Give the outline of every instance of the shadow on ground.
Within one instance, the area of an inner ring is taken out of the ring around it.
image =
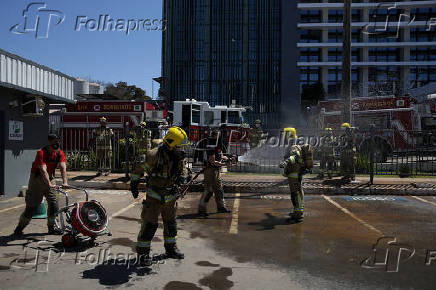
[[[276,226],[283,225],[289,225],[294,223],[288,218],[277,217],[273,215],[270,213],[265,213],[266,218],[258,222],[251,222],[247,225],[260,226],[263,228],[257,229],[257,231],[271,230],[275,229]]]
[[[111,259],[103,262],[103,264],[100,264],[89,270],[85,270],[82,274],[82,279],[96,279],[101,285],[108,286],[120,286],[122,285],[128,287],[133,285],[128,282],[137,280],[133,276],[142,277],[152,274],[156,274],[160,270],[158,265],[164,264],[167,258],[165,254],[161,254],[153,257],[151,264],[151,266],[141,266],[136,257],[127,259]]]

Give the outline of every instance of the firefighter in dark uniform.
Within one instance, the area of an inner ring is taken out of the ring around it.
[[[97,175],[101,175],[103,173],[107,176],[111,171],[112,144],[112,139],[114,135],[113,130],[107,127],[107,119],[103,116],[100,120],[100,127],[95,131],[96,145],[96,157],[98,165],[98,171]]]
[[[141,122],[138,129],[136,130],[135,131],[135,142],[136,148],[135,152],[137,156],[137,159],[141,160],[145,160],[145,158],[147,153],[151,148],[151,131],[146,128],[146,122]],[[136,163],[139,160],[135,160]]]
[[[176,201],[178,197],[178,185],[187,181],[188,172],[184,162],[185,155],[181,146],[189,144],[186,132],[178,127],[172,127],[168,131],[159,147],[153,149],[147,152],[147,156],[145,162],[141,164],[137,164],[131,179],[131,190],[135,199],[139,195],[138,186],[141,177],[146,173],[148,177],[146,198],[143,202],[143,207],[141,216],[142,222],[140,231],[138,235],[136,249],[140,258],[149,258],[150,249],[152,240],[158,227],[158,216],[162,216],[164,227],[164,244],[167,256],[171,258],[183,259],[184,255],[179,251],[176,245],[177,232],[176,213]]]
[[[355,179],[356,154],[356,150],[355,141],[356,138],[355,133],[355,128],[351,127],[350,123],[342,123],[341,128],[344,132],[342,136],[343,145],[341,149],[340,156],[340,171],[343,176],[342,180],[344,183],[348,183]]]
[[[62,187],[68,188],[65,153],[59,149],[60,144],[59,139],[55,134],[50,134],[48,137],[48,145],[37,151],[36,157],[33,163],[25,199],[26,206],[24,211],[21,215],[17,226],[14,231],[14,235],[20,235],[23,233],[23,229],[29,224],[33,216],[36,212],[44,197],[46,199],[48,207],[48,216],[47,220],[48,234],[62,234],[62,231],[55,226],[55,220],[58,209],[56,186],[54,179],[55,170],[59,164],[60,166],[62,181]]]
[[[250,149],[252,149],[261,146],[263,142],[265,139],[265,135],[261,126],[262,126],[262,124],[261,120],[256,120],[255,123],[254,128],[252,128],[250,129],[249,140]]]
[[[205,217],[208,216],[207,211],[207,204],[212,195],[214,194],[217,208],[217,212],[222,213],[232,212],[226,208],[224,197],[224,193],[220,171],[221,167],[225,166],[229,160],[228,157],[224,156],[222,152],[222,142],[220,142],[219,134],[219,130],[213,130],[209,139],[208,138],[207,153],[207,160],[205,160],[204,181],[204,191],[201,197],[198,210],[198,214]]]
[[[320,151],[320,172],[318,176],[320,178],[324,178],[324,174],[327,173],[329,179],[333,178],[332,177],[332,172],[334,168],[335,158],[334,148],[333,143],[333,132],[332,128],[325,128],[325,133],[322,140]]]

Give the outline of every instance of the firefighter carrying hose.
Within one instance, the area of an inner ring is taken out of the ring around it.
[[[179,259],[183,259],[184,255],[179,250],[176,245],[177,232],[176,213],[177,204],[176,201],[179,196],[179,185],[185,183],[189,180],[188,171],[184,163],[185,155],[182,146],[189,144],[187,135],[185,131],[178,127],[172,127],[168,131],[159,147],[153,149],[147,152],[146,161],[141,164],[137,164],[131,179],[131,191],[134,198],[137,198],[139,193],[138,186],[141,177],[146,173],[147,175],[147,189],[146,198],[143,202],[143,207],[141,215],[142,224],[138,236],[136,249],[140,259],[147,261],[149,258],[151,242],[158,227],[158,218],[161,214],[164,227],[164,244],[167,256],[171,258]]]
[[[108,175],[111,171],[112,144],[111,143],[114,135],[113,130],[107,127],[107,121],[105,117],[101,117],[100,120],[100,128],[97,129],[95,133],[96,143],[96,156],[98,168],[98,172],[97,175],[105,174],[103,175]]]
[[[288,178],[289,185],[291,193],[291,199],[294,209],[290,214],[291,220],[293,222],[303,222],[304,204],[304,193],[302,187],[302,181],[303,175],[313,168],[313,154],[310,145],[305,144],[303,145],[289,145],[286,150],[283,162],[280,164],[280,168],[284,168],[284,176]],[[295,128],[287,128],[291,138],[297,139],[297,133]]]

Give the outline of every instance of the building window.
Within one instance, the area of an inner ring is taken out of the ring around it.
[[[386,62],[391,61],[399,61],[400,59],[400,49],[396,48],[369,48],[369,61],[377,61],[381,62],[382,61]]]
[[[317,30],[306,29],[302,29],[300,35],[300,42],[305,43],[318,43],[322,41],[321,35],[321,31]]]
[[[410,41],[420,42],[431,41],[435,41],[436,39],[436,34],[434,30],[435,29],[432,29],[428,30],[428,27],[421,27],[417,28],[411,28],[410,33]]]
[[[301,10],[300,13],[300,22],[303,23],[317,23],[321,22],[321,11],[319,10]]]
[[[419,67],[411,67],[410,70],[410,88],[415,88],[423,86],[431,82],[436,82],[436,66],[421,66]]]
[[[328,61],[331,62],[341,62],[342,60],[342,48],[329,48],[328,51]],[[360,50],[357,48],[352,48],[352,61],[355,62],[361,61],[360,60]]]
[[[410,51],[410,60],[413,61],[435,61],[436,59],[436,48],[434,47],[421,47],[419,48],[412,48]]]
[[[378,66],[374,67],[369,67],[368,74],[368,91],[370,96],[393,95],[397,95],[400,89],[400,68],[392,66]]]
[[[329,10],[328,13],[328,22],[331,23],[342,23],[343,21],[343,10]]]
[[[328,42],[331,43],[342,43],[343,41],[343,30],[341,29],[329,29],[328,32]],[[359,29],[352,29],[352,42],[360,42],[361,40],[361,30]]]
[[[299,61],[304,62],[315,62],[320,61],[320,49],[318,48],[303,48],[300,50],[300,54]]]

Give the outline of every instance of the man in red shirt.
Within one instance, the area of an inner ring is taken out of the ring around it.
[[[43,196],[46,198],[48,206],[48,216],[47,220],[48,232],[50,234],[62,234],[61,230],[56,227],[55,224],[56,213],[58,209],[56,186],[54,179],[55,170],[59,163],[63,182],[62,187],[68,187],[66,171],[66,161],[65,154],[59,148],[60,144],[59,139],[55,134],[50,134],[48,137],[48,145],[37,151],[36,158],[32,165],[31,173],[25,198],[26,207],[20,218],[19,222],[14,232],[15,235],[21,235],[24,229],[29,223],[41,202],[42,202]]]

